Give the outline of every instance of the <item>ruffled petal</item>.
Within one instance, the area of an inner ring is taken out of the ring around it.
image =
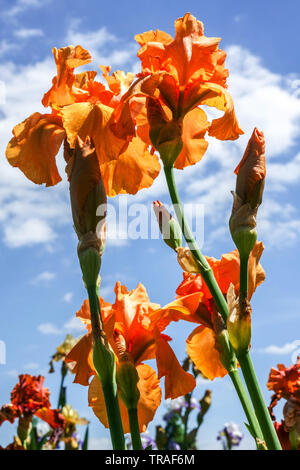
[[[178,361],[172,349],[166,340],[160,334],[156,334],[156,359],[158,371],[158,378],[165,377],[165,399],[169,398],[173,399],[191,392],[196,387],[196,382],[193,376],[184,370]]]
[[[157,326],[160,331],[163,331],[171,321],[176,321],[183,320],[196,323],[209,322],[211,323],[211,316],[208,310],[201,303],[203,296],[202,292],[196,292],[189,295],[183,296],[161,308],[150,313],[151,322]]]
[[[248,298],[250,299],[258,286],[264,281],[266,276],[264,270],[259,262],[264,249],[264,246],[262,242],[257,242],[254,247],[251,253],[249,258],[248,273]]]
[[[199,108],[195,108],[186,115],[183,121],[182,137],[183,145],[182,151],[177,158],[174,165],[178,170],[194,164],[201,160],[207,149],[209,143],[204,138],[205,135],[210,125],[203,110]]]
[[[196,106],[205,105],[216,108],[224,112],[223,116],[212,121],[208,133],[209,135],[221,140],[234,140],[244,133],[241,128],[240,128],[236,117],[232,98],[228,91],[222,86],[212,83],[195,82],[191,87],[186,90],[183,100],[183,111],[186,113]]]
[[[46,184],[46,186],[52,186],[58,183],[61,179],[56,166],[55,158],[65,136],[65,132],[62,126],[61,119],[57,116],[50,114],[46,114],[34,113],[21,123],[14,127],[13,132],[14,136],[8,144],[6,151],[6,156],[9,162],[13,167],[17,167],[32,181],[37,184]]]
[[[144,432],[146,429],[148,424],[153,418],[161,400],[161,390],[159,385],[159,381],[155,372],[150,366],[142,364],[136,367],[139,377],[139,381],[137,385],[140,392],[140,398],[138,404],[138,416],[140,432]],[[98,376],[95,376],[92,381],[89,387],[88,397],[89,405],[102,424],[107,428],[109,427],[106,411],[104,397],[101,384]],[[127,409],[120,398],[119,401],[120,410],[124,433],[129,433],[130,429]]]
[[[63,428],[65,420],[64,419],[63,415],[56,409],[51,409],[44,407],[35,412],[35,416],[39,418],[49,424],[53,429],[58,428]]]
[[[209,328],[203,326],[199,326],[190,334],[186,342],[188,354],[196,366],[208,379],[212,380],[217,377],[222,377],[226,375],[227,371],[222,364],[220,360],[220,355],[215,345],[216,340],[214,332]]]
[[[125,74],[124,71],[118,70],[109,75],[111,67],[107,66],[100,66],[101,71],[102,69],[104,79],[105,79],[108,85],[110,90],[116,95],[118,95],[127,91],[134,79],[134,73],[129,73]]]
[[[76,374],[75,375],[74,383],[78,383],[82,385],[89,385],[89,378],[96,373],[93,364],[92,352],[93,348],[92,341],[92,336],[91,332],[90,332],[80,339],[66,357],[65,360],[68,363],[76,362],[71,372]]]
[[[211,81],[224,86],[228,75],[228,71],[224,66],[226,54],[219,47],[220,38],[209,38],[204,36],[204,30],[202,22],[198,21],[195,17],[188,13],[184,17],[180,18],[175,21],[175,40],[167,34],[160,31],[151,31],[136,36],[135,38],[142,48],[138,51],[138,56],[141,60],[143,73],[151,73],[162,70],[172,73],[180,85],[184,85],[195,78],[202,81]]]
[[[101,172],[107,195],[111,197],[121,193],[135,194],[141,189],[150,187],[160,171],[160,164],[157,156],[150,153],[147,149],[147,145],[140,138],[136,137],[130,142],[126,151],[119,155],[118,159],[107,162],[101,165]]]
[[[120,139],[111,131],[109,122],[113,111],[111,107],[106,106],[99,103],[95,105],[87,101],[82,103],[76,103],[61,109],[63,124],[67,134],[67,138],[71,148],[75,148],[77,135],[84,141],[89,136],[93,141],[100,164],[102,164],[118,158],[120,154],[124,151],[127,145],[126,140]]]
[[[75,80],[75,77],[73,72],[74,68],[84,65],[92,61],[91,54],[79,45],[77,47],[71,46],[58,49],[53,48],[52,52],[53,52],[57,68],[57,76],[53,78],[52,86],[48,92],[43,96],[42,103],[45,107],[50,106],[55,109],[57,109],[61,106],[69,105],[75,101],[72,91],[72,87]]]

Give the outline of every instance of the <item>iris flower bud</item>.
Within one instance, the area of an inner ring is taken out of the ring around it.
[[[249,302],[246,298],[243,299],[244,305],[240,305],[240,299],[235,297],[235,293],[234,286],[231,282],[227,294],[227,299],[229,314],[227,321],[227,328],[230,342],[237,354],[240,354],[248,350],[250,344],[251,336],[251,307]]]
[[[180,227],[178,223],[171,215],[160,201],[154,201],[153,206],[154,212],[158,222],[160,231],[162,232],[163,239],[167,245],[171,248],[176,251],[180,247],[182,246],[182,233]]]
[[[175,161],[179,155],[183,147],[182,134],[182,119],[174,120],[173,121],[172,116],[167,116],[167,108],[164,109],[161,104],[151,98],[148,98],[147,107],[147,115],[150,127],[149,136],[154,147],[159,153],[165,167],[172,167]]]
[[[140,397],[140,393],[138,389],[137,385],[139,378],[137,371],[133,363],[129,360],[125,361],[122,361],[117,364],[116,375],[117,384],[120,397],[127,409],[137,409],[138,402]]]
[[[96,283],[100,268],[101,262],[101,256],[104,250],[105,236],[105,223],[107,198],[95,149],[89,137],[83,142],[78,136],[75,149],[71,149],[67,142],[65,142],[64,156],[67,163],[66,170],[70,185],[70,198],[75,231],[76,231],[79,241],[77,250],[84,279],[87,285]],[[101,215],[97,215],[99,206],[101,207]]]
[[[122,333],[115,328],[114,335],[114,339],[116,347],[116,352],[118,359],[116,371],[116,378],[118,389],[119,394],[121,399],[125,405],[128,410],[137,409],[138,402],[140,397],[140,393],[137,386],[139,379],[137,371],[126,345],[126,341]]]
[[[245,152],[241,161],[235,170],[237,176],[236,185],[236,189],[233,193],[234,198],[232,212],[229,223],[231,233],[233,240],[239,251],[241,256],[248,257],[255,244],[257,236],[256,229],[256,217],[258,208],[262,201],[266,173],[265,164],[265,142],[264,135],[255,128],[246,148]]]
[[[180,247],[176,249],[177,253],[177,259],[179,264],[182,268],[185,271],[191,273],[200,273],[199,265],[198,264],[194,257],[192,252],[191,251],[188,247]]]
[[[237,364],[236,357],[230,343],[227,329],[223,319],[220,313],[214,310],[213,315],[213,320],[214,330],[216,338],[216,347],[220,355],[220,359],[223,365],[226,369],[229,372],[237,368]]]

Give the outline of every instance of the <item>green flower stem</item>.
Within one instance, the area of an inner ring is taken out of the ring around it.
[[[275,429],[271,419],[270,414],[265,403],[258,381],[250,355],[249,350],[238,355],[238,358],[243,374],[251,399],[263,433],[266,444],[269,450],[281,450],[281,446]],[[240,257],[240,298],[244,299],[248,297],[248,261],[249,257]]]
[[[205,258],[197,246],[197,245],[185,218],[179,195],[177,191],[173,170],[173,167],[165,167],[164,170],[169,191],[176,215],[182,228],[183,234],[186,241],[195,258],[199,264],[200,272],[204,280],[212,295],[218,309],[225,321],[227,320],[228,312],[228,307],[225,299],[214,277],[212,270],[209,266]],[[274,449],[281,450],[280,444],[263,398],[255,373],[249,354],[247,352],[244,357],[238,358],[258,420],[266,442],[269,449],[272,450]],[[246,277],[244,267],[242,267],[242,275],[245,283]],[[243,285],[240,290],[244,291]]]
[[[282,450],[276,431],[273,424],[258,382],[251,358],[249,352],[243,354],[238,356],[238,358],[243,374],[255,411],[257,417],[261,427],[268,450]]]
[[[64,385],[64,383],[68,370],[67,366],[64,360],[62,361],[61,372],[61,377],[60,390],[59,395],[57,408],[61,410],[66,404],[66,388]]]
[[[262,441],[264,440],[264,438],[257,419],[247,393],[245,389],[239,374],[237,370],[229,371],[229,375],[232,381],[241,403],[244,411],[249,423],[251,430],[251,432],[256,441],[256,445],[259,447],[257,440]]]
[[[116,378],[115,373],[115,367],[108,371],[108,373],[104,373],[95,366],[102,386],[105,402],[110,432],[113,448],[115,450],[126,450],[125,442],[117,392]],[[89,299],[91,315],[92,332],[93,334],[94,342],[102,338],[102,331],[103,333],[101,314],[98,296],[97,295],[97,288],[95,284],[94,286],[88,286],[87,288]],[[109,369],[105,363],[103,368]]]
[[[249,256],[247,257],[241,257],[240,255],[240,300],[242,300],[247,299],[248,295],[248,262]]]
[[[132,408],[134,409],[128,409],[129,422],[130,426],[132,444],[133,450],[143,450],[142,445],[139,428],[138,417],[137,408]]]
[[[225,322],[226,322],[228,314],[228,310],[226,301],[216,281],[212,270],[205,257],[199,249],[187,222],[185,218],[179,195],[177,191],[173,170],[173,167],[164,167],[165,175],[170,195],[178,221],[181,227],[185,239],[194,257],[197,261],[199,265],[201,275],[203,278],[212,295],[217,307]]]

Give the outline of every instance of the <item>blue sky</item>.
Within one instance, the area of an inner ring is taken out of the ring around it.
[[[0,364],[0,403],[6,403],[19,373],[45,374],[55,406],[59,377],[46,374],[49,357],[67,333],[82,334],[80,326],[72,320],[85,297],[76,255],[76,239],[73,232],[68,197],[68,187],[65,180],[54,188],[38,188],[5,161],[4,152],[13,126],[35,111],[43,111],[40,99],[50,85],[55,69],[51,48],[80,44],[90,50],[93,56],[92,69],[102,64],[130,71],[138,71],[137,48],[133,37],[136,33],[158,28],[173,34],[175,19],[188,11],[204,22],[206,36],[222,37],[221,47],[228,52],[227,64],[230,70],[229,89],[234,99],[237,116],[246,134],[234,143],[210,142],[209,150],[199,165],[176,174],[179,188],[184,202],[202,205],[204,212],[204,254],[217,257],[234,248],[226,227],[232,204],[230,192],[234,187],[233,170],[240,159],[254,126],[264,131],[266,136],[267,180],[263,206],[260,210],[258,232],[266,247],[261,261],[268,277],[253,296],[253,357],[261,383],[265,385],[270,367],[280,362],[290,364],[300,341],[299,322],[299,289],[298,285],[300,220],[298,184],[300,180],[300,76],[298,56],[298,21],[300,6],[291,1],[214,2],[174,1],[115,2],[89,1],[85,2],[49,0],[18,0],[13,2],[1,1],[0,38],[0,200],[1,323],[0,339],[6,343],[6,365]],[[122,240],[108,239],[103,259],[102,274],[102,293],[108,301],[113,301],[113,288],[117,279],[133,289],[139,281],[146,285],[151,301],[164,304],[172,299],[183,274],[167,246],[158,240]],[[207,387],[213,389],[213,404],[199,435],[199,448],[220,448],[214,439],[224,423],[232,420],[242,425],[244,418],[229,381],[225,379],[199,384],[199,398]],[[91,445],[98,448],[107,445],[107,432],[96,421],[86,405],[87,389],[79,385],[69,385],[69,402],[92,421]],[[125,196],[109,201],[117,208],[119,203],[144,203],[149,209],[149,221],[152,199],[169,200],[163,178],[159,177],[150,189],[141,191],[135,198]],[[180,323],[170,326],[167,332],[173,339],[172,344],[180,359],[184,357],[185,340],[193,326]],[[15,427],[6,423],[0,429],[0,444],[10,443]],[[248,448],[253,445],[247,436],[242,445]],[[58,164],[63,176],[63,162],[60,154]],[[155,423],[164,411],[162,406]],[[111,234],[117,228],[111,223]],[[267,399],[269,394],[264,386]]]

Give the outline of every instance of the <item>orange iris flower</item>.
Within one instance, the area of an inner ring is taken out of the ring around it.
[[[273,391],[277,394],[286,399],[293,397],[297,398],[300,402],[300,356],[295,364],[289,367],[285,367],[282,363],[277,365],[277,369],[271,368],[267,384],[268,389]]]
[[[161,330],[165,327],[172,321],[176,321],[182,319],[200,324],[189,336],[186,342],[187,346],[187,351],[197,368],[208,378],[212,380],[217,377],[222,377],[228,373],[222,364],[219,351],[216,342],[216,333],[217,327],[215,313],[216,315],[216,307],[211,294],[200,274],[194,274],[183,272],[183,280],[176,290],[177,296],[177,302],[190,302],[192,306],[197,301],[197,308],[193,307],[189,313],[170,310],[160,311],[154,320],[161,326]],[[239,291],[239,284],[240,262],[238,250],[235,250],[222,256],[221,260],[211,257],[206,258],[213,271],[215,277],[223,294],[226,295],[231,282],[234,286],[237,295]],[[249,299],[251,298],[257,286],[263,282],[265,278],[265,274],[263,269],[259,262],[261,256],[264,248],[262,242],[257,242],[250,255],[248,271],[249,277]]]
[[[138,387],[140,392],[140,397],[138,405],[138,417],[141,431],[145,430],[148,423],[152,420],[161,400],[161,390],[159,384],[159,379],[165,376],[165,397],[172,399],[190,392],[196,385],[195,380],[192,375],[184,371],[168,343],[171,338],[161,334],[160,330],[162,323],[158,325],[152,320],[152,315],[156,314],[160,319],[160,311],[166,312],[172,309],[173,313],[182,311],[186,313],[191,312],[197,308],[197,301],[192,305],[187,301],[176,301],[160,310],[158,304],[150,303],[146,290],[142,284],[138,284],[137,288],[131,291],[117,282],[115,289],[116,299],[113,305],[106,302],[100,297],[101,314],[104,328],[108,341],[116,356],[116,360],[118,365],[118,348],[121,343],[125,347],[126,352],[135,366],[139,377]],[[92,356],[92,338],[89,303],[86,299],[81,308],[76,314],[86,325],[88,332],[73,348],[66,358],[66,362],[74,362],[73,372],[76,374],[74,382],[89,386],[89,404],[96,415],[104,425],[108,427],[103,394],[99,379],[94,368]],[[130,432],[127,410],[124,404],[119,400],[124,432]],[[158,374],[148,365],[144,364],[145,360],[156,359]],[[94,377],[89,385],[89,379],[93,374]]]
[[[282,363],[277,365],[277,369],[271,368],[267,384],[268,389],[275,392],[271,399],[269,410],[273,420],[275,428],[282,446],[284,450],[291,450],[290,431],[296,431],[299,437],[300,402],[300,357],[298,357],[296,363],[289,367],[285,367]],[[278,403],[283,398],[287,400],[283,408],[283,413],[284,419],[280,423],[275,421],[273,410]],[[300,450],[300,446],[299,443],[297,449]]]
[[[57,409],[51,409],[49,398],[50,394],[48,388],[43,387],[44,381],[44,376],[32,376],[28,374],[19,375],[19,382],[14,388],[11,393],[11,404],[3,406],[0,410],[0,425],[7,420],[13,423],[16,418],[27,417],[34,415],[48,423],[52,428],[63,427],[64,425],[64,418]]]
[[[175,163],[175,167],[180,169],[196,163],[203,157],[208,144],[204,137],[206,133],[221,140],[236,140],[243,132],[239,126],[234,110],[233,100],[227,90],[226,80],[229,72],[224,66],[226,53],[219,48],[220,38],[204,36],[203,24],[188,12],[184,17],[175,20],[175,38],[162,31],[150,31],[134,36],[141,47],[138,53],[142,66],[142,70],[137,81],[133,83],[115,111],[116,131],[120,137],[136,135],[136,128],[139,136],[159,151],[164,162]],[[224,112],[224,115],[209,122],[205,113],[198,105],[206,105]]]
[[[128,88],[134,77],[121,71],[109,75],[110,67],[101,67],[104,77],[108,84],[108,89],[101,83],[94,80],[97,72],[91,71],[74,74],[74,68],[88,64],[91,60],[91,56],[88,51],[78,45],[65,47],[58,50],[54,47],[53,52],[57,68],[57,73],[52,82],[52,87],[43,97],[42,102],[45,107],[51,106],[51,112],[47,114],[34,113],[13,129],[13,137],[7,146],[6,157],[11,165],[18,168],[32,181],[37,184],[56,185],[61,179],[56,164],[55,158],[65,137],[71,148],[75,148],[77,135],[84,141],[89,137],[93,140],[106,191],[109,196],[113,196],[119,193],[127,193],[134,194],[140,189],[151,186],[160,169],[158,158],[148,152],[147,145],[138,136],[130,141],[126,138],[116,137],[111,128],[113,124],[112,113],[120,101],[122,94]]]

